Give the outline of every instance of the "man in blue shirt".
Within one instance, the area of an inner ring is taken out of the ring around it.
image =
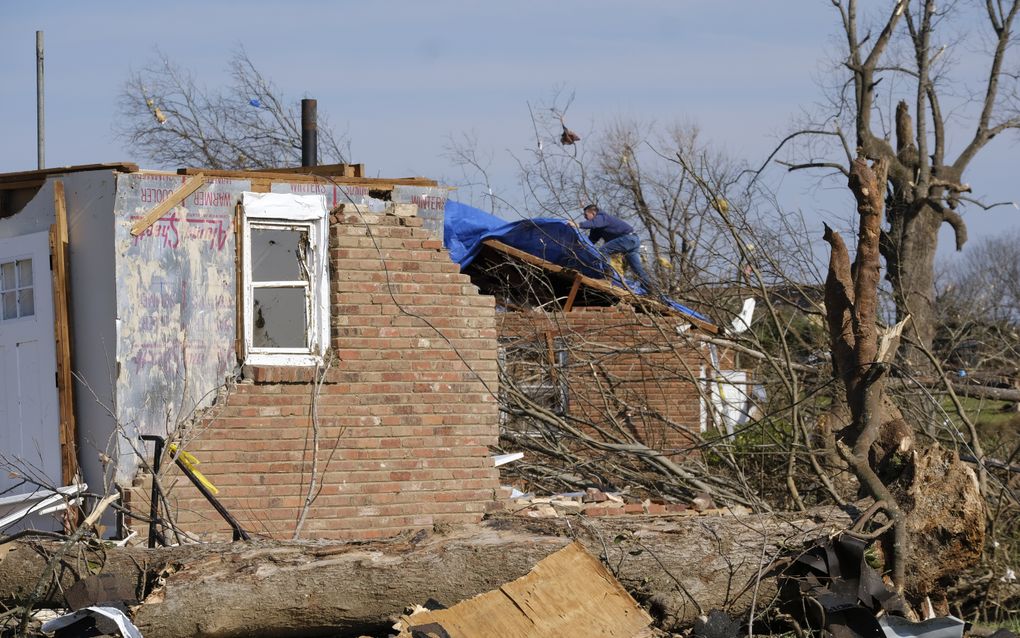
[[[640,256],[640,240],[631,225],[621,219],[605,213],[592,204],[587,206],[583,209],[585,221],[578,224],[572,221],[568,222],[572,227],[589,230],[589,238],[594,244],[600,240],[604,242],[600,249],[607,259],[614,254],[622,254],[626,260],[631,272],[639,278],[646,291],[651,292],[653,288],[651,280],[643,267]]]

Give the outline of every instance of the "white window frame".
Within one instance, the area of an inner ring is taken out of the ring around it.
[[[248,365],[281,366],[312,366],[321,364],[330,340],[329,311],[328,244],[327,208],[324,196],[244,192],[242,196],[241,245],[242,299],[244,362]],[[254,332],[254,293],[256,288],[304,288],[306,301],[307,348],[280,348],[256,347],[253,342]],[[308,281],[253,281],[251,236],[253,229],[299,230],[307,232],[308,240],[307,255]]]
[[[0,267],[9,264],[14,264],[16,278],[13,288],[4,288],[0,281],[0,323],[8,323],[28,319],[33,319],[36,313],[35,293],[37,285],[37,265],[31,254],[9,256],[0,261]],[[3,293],[15,293],[15,316],[10,318],[4,318],[4,303],[2,297]],[[18,264],[24,261],[28,261],[32,272],[32,282],[28,285],[22,285]],[[31,290],[33,298],[33,310],[31,314],[24,314],[22,310],[21,291]]]

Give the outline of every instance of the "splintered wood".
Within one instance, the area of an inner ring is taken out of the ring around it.
[[[401,618],[399,638],[409,638],[413,635],[448,636],[452,638],[467,638],[475,636],[500,636],[504,638],[588,638],[592,637],[635,638],[652,620],[604,566],[575,541],[570,545],[542,560],[526,575],[496,589],[460,603],[448,609],[433,611],[424,610]]]

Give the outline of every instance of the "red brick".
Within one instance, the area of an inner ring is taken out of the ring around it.
[[[603,308],[577,308],[569,313],[537,312],[502,312],[497,316],[499,337],[534,341],[538,347],[545,348],[547,331],[567,350],[570,363],[568,383],[572,415],[610,429],[619,425],[608,422],[600,388],[604,387],[606,374],[612,375],[613,387],[631,407],[628,425],[639,440],[652,447],[669,451],[682,459],[692,445],[692,437],[700,428],[701,397],[697,385],[705,355],[679,337],[671,342],[677,324],[684,323],[682,319],[659,317],[637,313],[625,306]]]

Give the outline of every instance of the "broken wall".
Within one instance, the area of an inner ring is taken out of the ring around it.
[[[274,182],[271,186],[271,192],[276,193],[307,194],[321,194],[326,198],[327,206],[331,209],[343,204],[350,211],[366,213],[379,213],[384,211],[387,202],[372,196],[372,191],[368,186],[353,184],[335,184],[324,180],[320,182]],[[443,240],[444,212],[449,189],[441,186],[430,187],[402,185],[398,184],[393,186],[390,196],[391,203],[412,204],[417,208],[417,217],[422,220],[422,227],[434,237]]]
[[[444,241],[444,215],[446,202],[449,192],[448,188],[440,186],[434,187],[424,187],[400,185],[395,185],[391,196],[392,202],[412,204],[417,207],[417,215],[422,221],[423,228],[440,241]]]
[[[619,429],[624,437],[630,436],[650,447],[675,455],[689,454],[702,423],[706,353],[676,331],[689,326],[684,319],[639,313],[628,305],[608,307],[576,307],[568,312],[516,311],[499,314],[498,330],[509,372],[550,410],[591,422],[589,433],[599,439],[598,428]],[[539,356],[530,355],[535,364],[514,364],[514,350],[528,349]],[[516,424],[507,422],[504,427],[527,427],[526,420]]]
[[[269,192],[303,195],[312,194],[323,195],[326,200],[326,205],[331,210],[340,205],[357,209],[365,213],[380,213],[385,209],[386,201],[371,197],[369,187],[364,185],[350,184],[337,184],[325,181],[329,178],[323,178],[324,181],[308,182],[272,182]]]
[[[431,237],[408,204],[389,204],[385,214],[353,211],[351,206],[330,218],[331,356],[320,369],[270,366],[246,367],[244,378],[204,420],[187,433],[187,450],[201,461],[200,470],[219,490],[218,497],[248,531],[280,538],[292,537],[307,501],[311,500],[300,531],[305,537],[353,539],[390,536],[406,529],[479,520],[486,511],[497,507],[498,476],[488,448],[496,444],[498,424],[495,311],[493,297],[482,296],[453,262],[439,240]],[[231,530],[187,481],[178,478],[170,496],[178,526],[207,539],[229,539]],[[135,490],[133,506],[147,512],[147,492]],[[164,486],[175,483],[172,475],[163,480]]]

